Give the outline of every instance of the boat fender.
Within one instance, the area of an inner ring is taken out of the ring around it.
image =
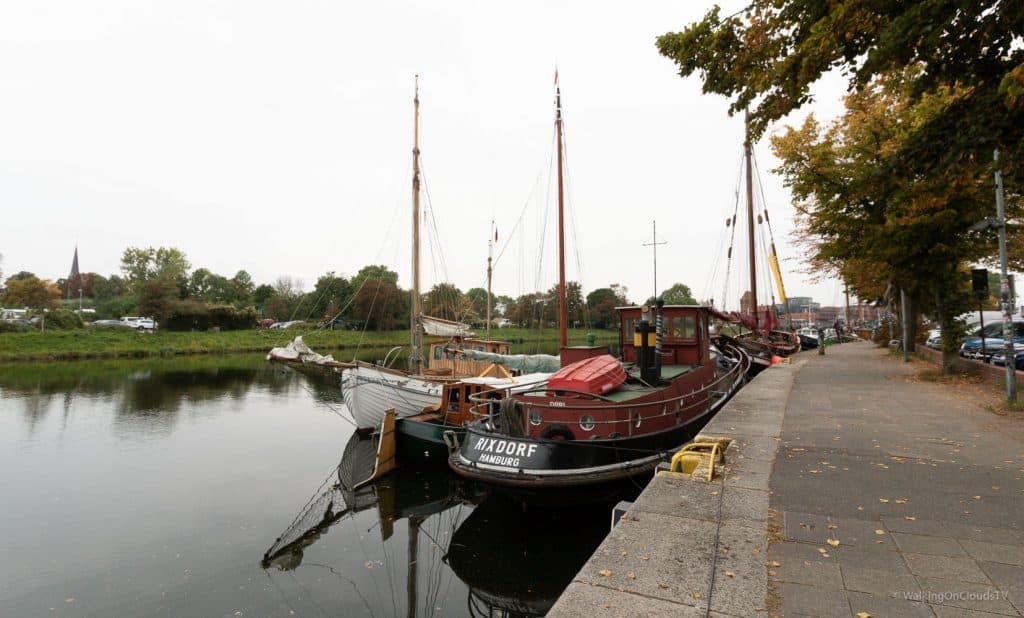
[[[540,437],[544,439],[555,440],[563,440],[568,441],[575,440],[574,434],[570,428],[563,424],[554,424],[548,426],[541,432]]]

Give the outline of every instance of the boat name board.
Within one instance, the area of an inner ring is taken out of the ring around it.
[[[530,459],[537,450],[538,445],[509,440],[482,437],[477,439],[472,448],[472,450],[482,453],[478,456],[478,462],[511,467],[520,467],[520,458]]]

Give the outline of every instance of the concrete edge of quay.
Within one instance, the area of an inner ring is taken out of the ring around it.
[[[574,578],[547,615],[559,617],[604,615],[693,616],[768,616],[769,481],[781,433],[785,410],[795,377],[804,361],[795,360],[767,369],[747,385],[703,428],[702,435],[732,438],[723,473],[713,480],[655,477]]]

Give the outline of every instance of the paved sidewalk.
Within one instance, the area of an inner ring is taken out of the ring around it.
[[[867,343],[829,347],[826,355],[800,354],[804,363],[796,377],[786,408],[780,443],[770,481],[772,515],[777,528],[769,548],[770,612],[787,616],[855,616],[862,611],[872,616],[1024,616],[1024,420],[1003,418],[982,409],[953,387],[912,380],[920,364],[905,364]]]

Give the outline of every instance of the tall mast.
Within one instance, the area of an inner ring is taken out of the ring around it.
[[[756,331],[759,325],[758,314],[757,288],[755,250],[755,241],[752,172],[752,150],[750,138],[749,120],[747,120],[745,128],[745,139],[744,143],[746,174],[746,193],[747,203],[749,260],[751,301]]]
[[[411,373],[418,374],[422,372],[422,332],[420,322],[421,304],[419,268],[419,214],[420,178],[418,136],[419,115],[418,74],[415,83],[414,108],[414,138],[413,161],[412,196],[412,279],[410,320],[411,336],[411,344],[409,365]]]
[[[560,93],[560,88],[558,84],[558,74],[556,69],[555,77],[556,97],[556,125],[557,159],[558,214],[559,281],[558,287],[559,305],[559,344],[561,348],[567,345],[567,317],[565,267],[564,240],[564,203],[563,180],[563,132]]]
[[[486,319],[486,339],[491,340],[491,323],[492,317],[491,313],[492,303],[492,266],[493,246],[495,241],[494,224],[492,219],[492,227],[488,242],[487,278],[487,296]]]

